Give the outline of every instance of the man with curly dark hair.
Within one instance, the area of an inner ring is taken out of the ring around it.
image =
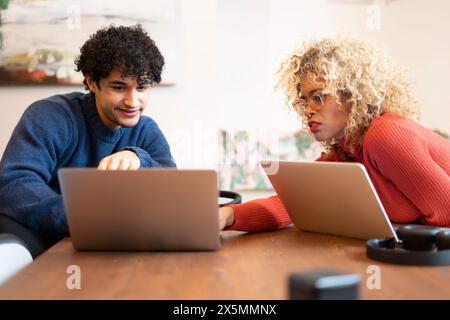
[[[9,232],[20,236],[29,245],[34,257],[69,233],[68,227],[57,175],[58,169],[65,167],[96,167],[101,170],[133,170],[145,167],[175,167],[168,143],[155,121],[142,114],[148,102],[150,87],[160,82],[164,59],[154,42],[138,24],[130,27],[112,26],[99,30],[89,38],[81,48],[80,56],[75,61],[77,71],[81,71],[85,77],[84,84],[90,92],[86,94],[78,92],[53,96],[33,103],[27,108],[16,127],[6,148],[0,164],[0,232]]]

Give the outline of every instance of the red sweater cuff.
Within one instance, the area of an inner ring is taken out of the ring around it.
[[[252,232],[273,230],[283,228],[289,225],[291,221],[287,212],[281,202],[278,196],[274,196],[267,198],[259,199],[236,205],[230,205],[234,211],[234,223],[226,230],[232,230]]]

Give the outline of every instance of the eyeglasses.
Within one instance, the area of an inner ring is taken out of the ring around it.
[[[321,93],[314,94],[307,98],[308,99],[302,98],[298,99],[298,105],[299,111],[304,112],[308,106],[317,111],[318,110],[323,106],[325,99],[328,94],[324,94],[323,92]]]

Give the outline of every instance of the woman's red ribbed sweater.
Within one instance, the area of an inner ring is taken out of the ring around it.
[[[363,144],[357,151],[351,161],[360,162],[365,166],[388,215],[393,222],[400,223],[414,222],[418,220],[425,224],[450,227],[450,142],[442,137],[423,127],[414,121],[392,113],[387,113],[373,120],[364,138]],[[255,200],[237,205],[231,205],[234,210],[234,224],[227,230],[254,231],[261,231],[277,229],[285,227],[292,222],[277,195],[268,198]],[[327,161],[342,161],[338,154],[335,153],[327,157]],[[323,156],[316,161],[324,161]],[[324,200],[328,195],[324,194]]]

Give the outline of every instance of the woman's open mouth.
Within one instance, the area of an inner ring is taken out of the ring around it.
[[[310,129],[310,131],[314,132],[318,130],[320,128],[321,124],[321,123],[314,121],[310,121],[309,120],[308,125]]]

